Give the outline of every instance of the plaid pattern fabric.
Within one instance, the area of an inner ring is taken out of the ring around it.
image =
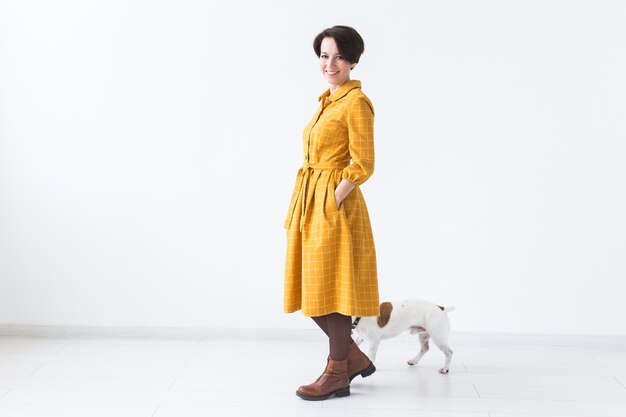
[[[360,80],[349,80],[331,94],[329,89],[319,96],[320,106],[303,132],[304,163],[299,169],[284,225],[287,237],[287,248],[284,287],[284,312],[290,313],[301,309],[304,316],[318,316],[335,312],[353,316],[379,316],[379,299],[375,248],[368,211],[360,187],[374,172],[374,112],[372,103],[362,91]],[[337,208],[333,192],[344,177],[357,185]]]

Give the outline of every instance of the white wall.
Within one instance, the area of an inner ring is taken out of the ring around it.
[[[302,156],[301,131],[317,107],[317,97],[326,87],[310,43],[319,31],[335,24],[353,25],[363,35],[367,49],[351,78],[360,79],[376,110],[377,167],[374,176],[362,187],[374,225],[382,300],[417,296],[459,309],[451,314],[454,330],[626,335],[626,247],[626,102],[625,7],[623,1],[572,1],[396,2],[393,10],[377,1],[255,2],[155,1],[2,1],[0,5],[0,324],[308,328],[315,324],[300,314],[282,314],[285,235],[282,225]]]

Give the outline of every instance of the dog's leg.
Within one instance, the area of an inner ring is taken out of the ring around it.
[[[444,367],[439,370],[440,373],[446,374],[449,372],[449,368],[451,360],[453,353],[452,349],[447,345],[447,340],[443,340],[431,335],[433,341],[436,346],[444,353],[446,358]]]
[[[354,342],[358,345],[360,345],[364,340],[364,338],[363,338],[359,335],[358,335],[355,340]]]
[[[381,339],[378,338],[374,339],[370,339],[369,353],[369,357],[372,362],[375,362],[375,359],[379,344],[380,344],[380,340]]]
[[[429,341],[430,335],[425,331],[420,331],[419,334],[420,342],[421,346],[421,350],[414,358],[407,361],[408,364],[412,366],[417,365],[420,360],[425,353],[428,352],[429,348]]]

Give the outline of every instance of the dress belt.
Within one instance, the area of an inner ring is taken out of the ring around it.
[[[303,229],[304,220],[306,216],[308,207],[310,202],[306,202],[308,185],[311,171],[343,169],[349,165],[349,161],[341,161],[335,162],[327,161],[329,162],[317,163],[313,163],[305,162],[300,169],[303,175],[301,181],[299,193],[299,197],[302,201],[302,207],[299,226],[300,233],[302,233]]]

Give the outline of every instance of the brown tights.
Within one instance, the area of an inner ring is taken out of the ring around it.
[[[333,313],[322,316],[311,317],[316,323],[329,337],[330,357],[334,360],[338,361],[345,360],[348,355],[348,347],[353,341],[351,334],[351,316],[346,316],[339,313]]]

